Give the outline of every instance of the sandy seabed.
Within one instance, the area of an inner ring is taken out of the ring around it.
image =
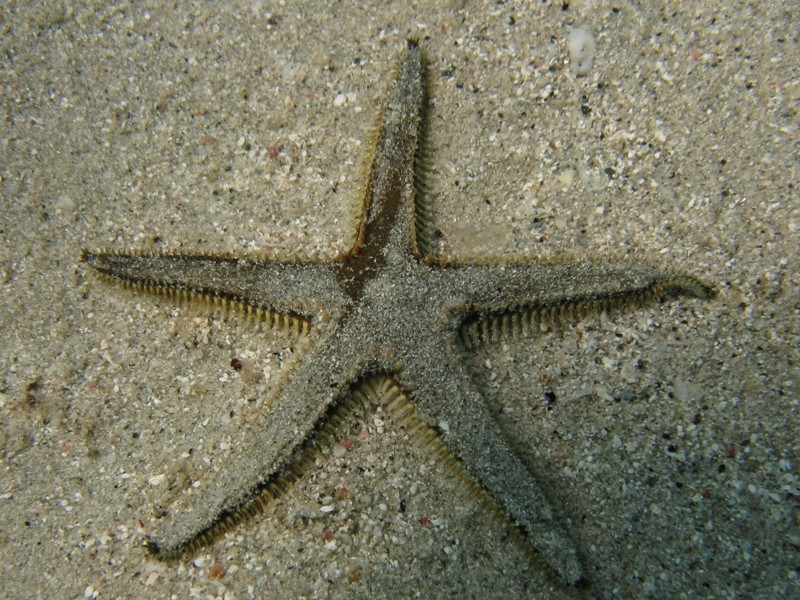
[[[293,350],[290,338],[102,284],[79,259],[83,247],[299,251],[332,256],[348,237],[345,225],[358,196],[367,142],[394,64],[408,36],[418,37],[429,53],[432,85],[429,187],[443,254],[466,260],[484,256],[625,255],[692,272],[717,287],[717,299],[667,301],[625,314],[599,315],[484,350],[475,359],[528,460],[575,539],[587,575],[586,598],[776,598],[798,596],[798,370],[800,46],[796,3],[624,2],[461,2],[333,6],[323,3],[147,3],[16,3],[0,8],[0,177],[0,329],[2,336],[0,403],[0,584],[3,597],[204,598],[561,597],[464,489],[444,475],[398,431],[369,424],[366,434],[345,456],[331,456],[266,513],[194,556],[172,564],[152,559],[142,544],[180,489],[231,465],[241,441],[259,424],[261,406]],[[569,67],[568,35],[578,25],[595,35],[597,49],[588,76],[577,78]]]

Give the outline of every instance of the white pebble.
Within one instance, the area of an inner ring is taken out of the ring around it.
[[[585,76],[589,74],[591,70],[596,49],[596,42],[594,36],[587,30],[583,28],[576,28],[571,31],[569,35],[567,44],[570,56],[571,67],[574,73],[578,76]]]
[[[565,187],[571,186],[574,180],[577,173],[575,169],[571,168],[567,168],[558,175],[558,179],[561,184]]]

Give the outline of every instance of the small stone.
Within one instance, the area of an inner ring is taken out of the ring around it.
[[[673,385],[673,395],[678,401],[688,403],[698,403],[704,398],[705,394],[703,388],[699,385],[694,383],[681,380],[676,380]]]
[[[570,187],[574,181],[577,174],[576,170],[572,168],[567,168],[561,172],[558,176],[558,181],[566,188]]]
[[[594,37],[591,32],[583,28],[576,28],[571,31],[567,41],[567,44],[570,56],[570,66],[573,72],[578,76],[585,76],[590,74],[596,49],[596,42]]]
[[[613,401],[613,397],[603,387],[599,385],[595,387],[595,395],[601,400],[608,402]]]

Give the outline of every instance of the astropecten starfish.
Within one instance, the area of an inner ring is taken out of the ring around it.
[[[353,240],[348,252],[331,261],[291,256],[235,256],[213,253],[84,250],[83,260],[101,273],[127,287],[165,296],[174,301],[198,301],[237,311],[298,334],[301,349],[272,397],[266,421],[213,482],[188,497],[152,540],[151,549],[165,557],[195,550],[264,506],[314,464],[310,457],[334,434],[339,422],[357,407],[386,401],[445,463],[471,481],[471,486],[522,532],[543,564],[571,584],[581,580],[582,572],[575,545],[500,424],[469,363],[473,347],[507,336],[538,333],[545,321],[581,313],[625,307],[670,295],[711,296],[712,289],[692,276],[622,260],[520,258],[512,262],[490,260],[469,264],[443,259],[435,252],[426,194],[418,174],[425,119],[427,90],[424,59],[416,41],[410,41],[399,65],[376,132],[364,194],[354,216]]]

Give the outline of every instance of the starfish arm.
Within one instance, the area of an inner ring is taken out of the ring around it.
[[[448,314],[462,324],[462,341],[468,347],[519,332],[524,333],[537,323],[573,315],[641,304],[649,300],[674,295],[684,295],[707,299],[714,294],[713,288],[689,274],[664,271],[647,264],[619,261],[594,262],[590,260],[568,259],[548,262],[447,266],[443,269],[454,299],[445,307]]]
[[[466,366],[459,356],[455,343],[448,344],[443,341],[430,347],[426,346],[425,356],[396,376],[399,383],[412,394],[412,400],[422,418],[432,427],[445,431],[442,440],[464,468],[493,500],[523,532],[545,568],[558,575],[561,580],[574,584],[582,578],[582,572],[574,543],[553,511],[536,480],[508,443]]]
[[[331,328],[318,335],[310,335],[303,349],[283,374],[282,382],[268,403],[269,414],[231,459],[228,465],[202,486],[198,493],[193,489],[170,509],[171,517],[151,539],[151,547],[160,557],[169,558],[189,554],[214,541],[241,521],[259,512],[312,467],[319,450],[324,447],[324,439],[334,435],[337,421],[341,416],[337,411],[343,404],[345,414],[349,408],[346,403],[352,394],[364,369],[343,358],[349,353],[337,329]]]
[[[418,43],[410,39],[394,77],[385,108],[379,116],[364,194],[353,246],[343,262],[340,277],[346,295],[357,302],[369,280],[384,267],[387,257],[386,248],[404,254],[409,251],[418,257],[422,251],[427,252],[429,221],[429,211],[416,193],[422,182],[417,179],[415,166],[418,159],[421,128],[424,120],[426,98],[425,79],[425,61]]]
[[[309,317],[318,315],[323,307],[331,309],[341,295],[338,289],[335,266],[319,263],[267,262],[257,258],[236,258],[225,255],[207,254],[184,254],[140,251],[122,252],[98,250],[84,250],[82,260],[106,277],[126,287],[168,297],[176,302],[199,301],[226,309],[238,309],[248,314],[253,314],[272,324],[305,331],[307,327],[301,325],[309,322]]]

